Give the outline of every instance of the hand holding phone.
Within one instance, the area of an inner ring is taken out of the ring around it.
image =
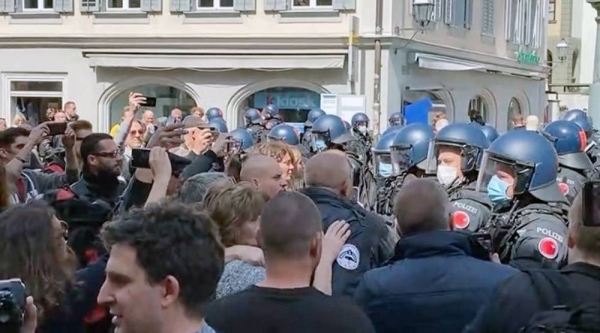
[[[143,96],[141,97],[145,98],[145,101],[140,102],[139,105],[143,107],[156,107],[157,98],[155,97]]]
[[[65,133],[68,124],[65,122],[48,122],[46,124],[49,130],[49,136],[53,136],[62,135]]]

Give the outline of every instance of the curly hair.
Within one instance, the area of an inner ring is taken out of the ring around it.
[[[38,310],[38,320],[43,321],[57,306],[68,287],[72,285],[75,268],[75,261],[72,255],[66,256],[57,244],[56,237],[56,232],[52,226],[52,222],[55,217],[53,209],[43,201],[35,200],[25,204],[13,206],[0,215],[0,279],[8,279],[18,277],[25,283],[28,293],[35,299]]]
[[[206,211],[215,222],[218,225],[222,243],[227,247],[235,245],[249,245],[247,244],[239,244],[240,228],[248,221],[256,221],[260,215],[266,201],[260,191],[249,182],[242,182],[226,187],[204,202],[204,207]]]
[[[195,318],[204,315],[206,306],[214,294],[224,266],[224,249],[219,239],[217,228],[209,216],[192,205],[187,205],[177,201],[147,205],[144,209],[135,209],[126,213],[118,219],[105,225],[101,233],[103,241],[108,249],[117,244],[128,245],[136,251],[137,262],[144,271],[150,285],[159,283],[169,276],[173,276],[180,285],[180,301],[189,316]]]
[[[254,146],[250,149],[249,154],[256,153],[274,158],[279,163],[287,156],[293,157],[293,154],[290,149],[289,145],[282,141],[270,141],[261,143]]]

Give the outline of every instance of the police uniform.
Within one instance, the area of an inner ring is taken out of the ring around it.
[[[306,129],[302,137],[301,144],[301,145],[305,147],[307,150],[312,151],[312,130],[310,129]]]
[[[495,249],[499,254],[502,261],[520,269],[542,268],[557,268],[566,263],[568,249],[567,244],[568,224],[566,208],[566,203],[533,203],[517,210],[498,215],[493,220],[492,234],[497,248]]]
[[[247,129],[250,133],[254,142],[255,143],[259,143],[261,138],[264,136],[264,132],[265,130],[263,126],[259,124],[251,124],[251,125],[247,127]]]
[[[467,230],[473,232],[477,232],[491,219],[492,213],[491,214],[492,204],[486,194],[475,190],[475,183],[471,183],[465,187],[459,187],[454,190],[449,192],[449,197],[454,209],[452,216],[454,228],[457,230]]]
[[[558,171],[557,182],[560,189],[563,194],[567,199],[571,204],[577,195],[583,188],[583,184],[587,179],[585,176],[574,170],[566,167],[561,167]]]

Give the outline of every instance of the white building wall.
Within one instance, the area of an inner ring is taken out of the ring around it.
[[[583,5],[582,16],[576,20],[582,28],[580,58],[580,71],[579,75],[581,84],[589,84],[593,82],[594,58],[597,26],[595,20],[596,12],[590,4],[584,1]]]

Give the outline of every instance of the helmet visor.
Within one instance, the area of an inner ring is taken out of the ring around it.
[[[437,166],[441,163],[450,164],[455,161],[444,161],[447,160],[453,160],[456,158],[460,158],[460,164],[458,165],[462,172],[468,172],[477,169],[479,163],[482,150],[480,148],[458,143],[443,141],[431,141],[429,146],[427,160],[427,167],[426,172],[429,174],[435,174],[437,171]]]
[[[413,155],[413,150],[412,145],[398,145],[390,147],[393,172],[394,175],[401,175],[413,166],[414,166]]]
[[[388,178],[394,174],[391,157],[391,153],[375,153],[374,155],[375,165],[376,177],[381,178]]]
[[[497,183],[500,181],[508,186],[506,192],[507,197],[511,198],[515,195],[523,194],[527,191],[535,168],[531,166],[524,165],[499,156],[494,156],[485,151],[481,164],[477,181],[476,190],[481,192],[488,193],[488,189],[491,183]]]

